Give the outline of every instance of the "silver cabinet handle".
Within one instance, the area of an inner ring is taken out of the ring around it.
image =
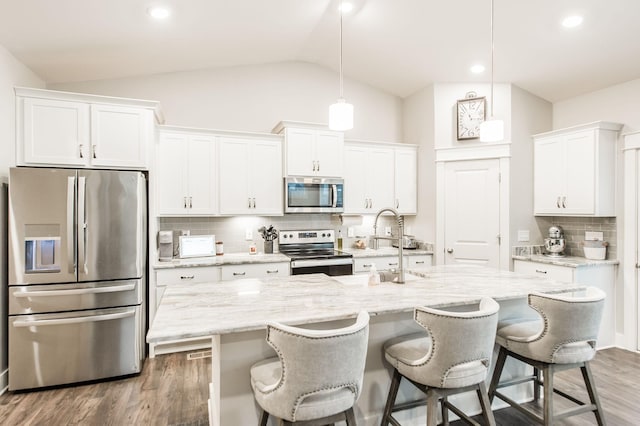
[[[560,201],[561,197],[559,196],[558,195],[556,203],[557,207],[558,208],[562,207],[560,205]]]
[[[189,199],[189,208],[190,208],[194,207],[192,205],[192,197],[188,197]]]
[[[233,276],[242,276],[246,275],[246,272],[233,272]]]
[[[565,208],[566,208],[566,198],[568,197],[564,196],[562,198],[562,207]]]
[[[397,266],[398,264],[398,262],[394,262],[396,263],[388,263],[388,266]]]
[[[399,199],[396,199],[396,209],[400,208],[399,207]]]
[[[312,167],[312,171],[315,171],[313,172],[317,171],[317,163],[314,159],[312,162],[313,166]]]
[[[256,208],[256,203],[255,198],[252,198],[253,206],[253,208]]]
[[[97,158],[97,148],[95,144],[93,145],[92,146],[92,155],[94,159]]]
[[[248,198],[248,208],[251,208],[251,198]]]
[[[187,201],[187,197],[183,197],[184,205],[185,210],[187,207],[188,209]]]
[[[79,144],[78,149],[79,147],[79,156],[80,158],[84,158],[83,149],[83,144]]]
[[[188,276],[180,276],[180,279],[183,280],[192,280],[196,277],[194,275],[190,275]]]
[[[317,168],[316,172],[317,170],[319,173],[320,169],[320,162],[318,159],[317,164]]]
[[[547,274],[547,271],[536,269],[535,272],[538,273]]]
[[[372,264],[363,264],[363,267],[368,268],[372,267]]]
[[[414,263],[419,264],[423,264],[426,262],[424,261],[417,261]]]
[[[447,248],[449,249],[446,249],[446,252],[450,254],[454,252],[455,251],[451,248]]]
[[[277,269],[275,270],[269,270],[265,271],[268,273],[266,274],[272,274],[277,273],[280,271]]]

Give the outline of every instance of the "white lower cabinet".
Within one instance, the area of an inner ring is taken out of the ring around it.
[[[290,275],[290,262],[279,262],[277,263],[263,263],[251,264],[223,265],[221,268],[221,280],[223,281],[246,278],[271,278],[281,276],[286,276]]]
[[[575,267],[556,265],[539,262],[524,260],[514,260],[514,272],[546,278],[558,281],[581,284],[585,286],[592,286],[598,288],[606,293],[605,303],[597,344],[598,348],[608,347],[615,345],[615,283],[616,265],[612,264],[588,265],[582,265]]]
[[[354,274],[361,273],[368,273],[370,270],[373,264],[375,264],[377,271],[384,271],[398,268],[398,256],[376,256],[374,257],[362,257],[354,259]],[[432,255],[405,255],[403,258],[403,264],[404,268],[431,266],[432,264]]]

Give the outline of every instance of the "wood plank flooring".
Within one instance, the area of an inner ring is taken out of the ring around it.
[[[68,425],[161,425],[196,426],[208,424],[207,411],[208,385],[210,374],[210,358],[187,360],[185,352],[147,360],[140,375],[121,379],[82,385],[28,392],[8,392],[0,397],[0,425],[45,425],[49,426]],[[625,425],[640,425],[640,353],[613,348],[599,351],[591,365],[607,422],[610,426]],[[568,371],[557,375],[556,383],[564,389],[582,398],[586,398],[579,371]],[[495,412],[497,425],[526,425],[532,424],[513,409],[504,409]],[[593,414],[584,414],[557,424],[571,426],[596,424]],[[455,421],[452,425],[462,424]]]

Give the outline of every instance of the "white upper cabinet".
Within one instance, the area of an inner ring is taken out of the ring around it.
[[[344,137],[343,133],[324,129],[319,125],[305,125],[305,123],[281,122],[274,128],[273,133],[285,134],[285,168],[284,172],[285,176],[307,176],[330,177],[343,177],[343,159]]]
[[[220,137],[218,147],[219,164],[218,168],[219,184],[219,198],[220,214],[226,215],[237,214],[268,215],[283,215],[282,147],[279,138],[276,140],[264,138],[232,137]]]
[[[172,216],[213,215],[217,213],[216,194],[216,141],[213,135],[193,133],[188,131],[167,131],[161,130],[156,152],[156,201],[158,214],[162,216]]]
[[[397,208],[401,214],[416,214],[416,146],[399,147],[400,144],[382,144],[363,142],[347,141],[344,148],[345,168],[344,177],[345,181],[344,200],[346,214],[358,214],[377,213],[380,209],[388,207]]]
[[[623,126],[615,123],[597,122],[585,125],[534,135],[534,214],[550,216],[615,216],[615,160],[617,133]]]
[[[37,89],[16,88],[17,117],[16,160],[17,165],[91,167],[95,168],[144,169],[148,168],[148,151],[154,136],[154,113],[161,119],[157,102],[70,93]]]

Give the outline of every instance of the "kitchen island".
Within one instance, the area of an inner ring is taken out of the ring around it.
[[[454,309],[476,304],[484,296],[494,297],[501,305],[501,318],[527,311],[526,296],[531,290],[552,293],[580,290],[583,286],[481,267],[462,264],[411,269],[406,285],[385,283],[372,287],[366,285],[367,275],[336,277],[321,275],[307,275],[262,279],[248,279],[210,284],[206,283],[177,285],[167,289],[146,339],[150,343],[205,336],[212,336],[212,375],[209,406],[211,425],[257,424],[259,409],[254,401],[250,386],[249,369],[251,364],[276,354],[265,341],[265,326],[271,321],[314,328],[340,327],[350,323],[360,310],[367,310],[371,316],[369,344],[363,391],[355,409],[359,424],[376,424],[383,408],[390,381],[390,370],[383,360],[382,346],[388,338],[420,330],[411,317],[413,308],[418,305]],[[424,412],[408,412],[403,424],[424,424]],[[410,387],[402,387],[399,395],[410,399],[415,395]],[[474,409],[471,397],[468,408]]]

